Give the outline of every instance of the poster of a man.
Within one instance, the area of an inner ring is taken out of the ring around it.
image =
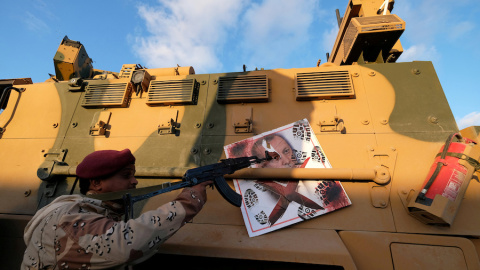
[[[253,145],[251,149],[251,154],[258,157],[262,157],[266,152],[273,160],[263,162],[257,165],[262,168],[266,167],[279,168],[292,168],[297,165],[296,159],[293,153],[293,149],[289,144],[284,138],[277,134],[272,134],[258,139]]]
[[[242,180],[238,179],[233,181],[237,192],[242,195],[243,202],[241,208],[245,223],[250,237],[261,235],[338,209],[352,204],[339,181],[274,181],[269,179],[259,180]],[[232,158],[252,155],[262,158],[268,155],[273,159],[252,166],[259,168],[332,168],[313,132],[307,120],[304,119],[290,124],[226,146],[224,148],[227,157]]]

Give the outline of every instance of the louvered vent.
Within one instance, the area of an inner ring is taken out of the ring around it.
[[[222,103],[264,102],[267,102],[269,97],[268,92],[268,79],[266,75],[241,75],[239,76],[220,77],[218,83],[217,103]]]
[[[350,75],[348,71],[327,71],[325,72],[298,73],[296,77],[296,101],[303,100],[327,99],[334,98],[354,98],[354,91]]]
[[[81,105],[84,107],[127,107],[132,88],[131,82],[123,82],[114,83],[108,82],[89,82],[86,88],[85,95]]]
[[[181,80],[174,80],[158,81],[152,80],[150,84],[148,95],[147,104],[150,105],[160,105],[183,104],[185,105],[190,104],[197,104],[199,83],[194,79],[183,79]]]

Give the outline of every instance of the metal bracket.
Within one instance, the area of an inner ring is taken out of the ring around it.
[[[379,186],[373,183],[371,183],[371,191],[370,189],[371,201],[372,205],[376,208],[385,208],[388,206],[389,202],[390,189],[390,185],[386,186]]]
[[[181,125],[177,122],[178,120],[178,110],[174,109],[170,109],[165,112],[162,113],[162,116],[160,120],[160,124],[158,126],[158,134],[161,135],[173,134],[177,134],[177,130],[180,126]]]
[[[66,155],[68,151],[67,149],[50,149],[45,155],[44,153],[45,160],[39,167],[37,170],[37,175],[41,180],[48,181],[52,180],[53,177],[52,172],[54,168],[54,166],[58,165],[63,166],[67,165],[64,161]]]
[[[111,116],[112,113],[108,111],[101,111],[96,113],[95,114],[92,123],[90,127],[90,132],[89,130],[90,135],[94,136],[105,135],[107,130],[109,127],[109,123]]]
[[[389,204],[390,193],[391,187],[391,177],[393,176],[396,160],[397,154],[397,150],[393,147],[388,148],[372,147],[368,147],[369,165],[376,168],[378,181],[371,183],[371,188],[370,192],[372,205],[376,208],[386,208]],[[382,182],[382,185],[377,184]]]
[[[234,130],[235,133],[251,133],[253,130],[253,111],[252,107],[248,106],[238,106],[233,108],[234,112],[233,110],[232,118]]]
[[[68,91],[73,92],[80,92],[85,90],[85,86],[88,84],[81,78],[73,78],[69,80],[68,87],[69,85]]]
[[[344,128],[343,120],[340,119],[339,116],[332,116],[334,117],[328,119],[324,119],[319,122],[321,132],[341,132],[343,131],[345,127]]]
[[[252,123],[250,119],[246,119],[242,122],[238,122],[234,123],[235,134],[236,133],[251,133],[252,131]]]
[[[178,123],[172,118],[170,120],[166,122],[159,125],[158,128],[158,133],[159,135],[174,134],[176,133],[176,131]]]
[[[328,104],[325,100],[324,103],[319,107],[320,109],[319,111],[320,119],[318,123],[321,132],[338,132],[343,133],[345,129],[344,123],[342,119],[338,116],[337,111],[335,104],[329,103]]]

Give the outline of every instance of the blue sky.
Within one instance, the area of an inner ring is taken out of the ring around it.
[[[30,77],[35,82],[41,82],[49,78],[48,73],[54,74],[53,57],[60,42],[65,35],[84,44],[95,68],[118,72],[124,63],[137,63],[150,68],[181,66],[193,66],[197,74],[241,71],[244,63],[249,71],[256,67],[265,69],[310,67],[316,65],[318,59],[326,63],[326,53],[331,51],[338,28],[334,9],[339,9],[342,16],[349,0],[175,0],[158,0],[144,1],[128,0],[106,1],[17,0],[2,3],[0,55],[0,79]],[[479,72],[477,67],[480,62],[480,18],[480,0],[396,0],[393,12],[406,21],[406,30],[402,36],[401,41],[405,51],[397,62],[404,62],[416,60],[432,61],[454,115],[460,128],[480,124]]]

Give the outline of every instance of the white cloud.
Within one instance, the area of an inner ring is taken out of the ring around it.
[[[163,67],[170,67],[178,64],[182,66],[191,65],[201,73],[209,71],[213,68],[222,65],[216,55],[216,50],[224,44],[228,31],[236,22],[242,7],[242,0],[232,0],[228,1],[214,0],[203,1],[187,0],[176,1],[172,0],[161,0],[159,6],[153,6],[140,5],[137,12],[145,21],[149,35],[145,37],[137,36],[135,50],[148,66]]]
[[[463,129],[470,126],[480,126],[480,112],[475,111],[475,112],[470,113],[465,116],[459,120],[457,122],[459,129]]]
[[[406,49],[404,49],[404,51],[400,57],[398,62],[404,62],[417,61],[426,60],[430,61],[440,58],[439,54],[436,49],[435,46],[431,45],[419,44],[418,45],[414,45]]]
[[[452,30],[448,31],[450,39],[458,39],[458,38],[466,35],[473,30],[474,30],[475,26],[476,25],[471,22],[465,21],[461,21],[463,22],[454,23],[451,25],[451,29]]]
[[[442,4],[439,2],[444,2],[447,0],[425,0],[421,1],[413,0],[406,0],[399,4],[396,3],[393,13],[395,13],[406,22],[406,28],[405,32],[402,36],[408,39],[413,43],[422,43],[429,44],[435,41],[435,38],[439,35],[444,35],[445,28],[448,24],[446,20],[450,17],[450,10],[446,7],[445,9],[446,3]]]
[[[311,37],[309,33],[319,10],[317,0],[292,1],[288,0],[275,0],[251,1],[233,0],[229,1],[215,0],[202,1],[188,0],[160,0],[158,5],[152,6],[142,5],[138,6],[138,13],[145,22],[147,33],[136,33],[134,49],[147,66],[161,67],[181,65],[192,65],[198,73],[216,72],[224,71],[226,65],[231,65],[226,69],[241,69],[241,64],[246,64],[249,71],[256,67],[277,68],[292,62],[296,55],[305,53],[304,49]]]
[[[402,45],[409,47],[410,52],[405,52],[401,59],[405,61],[416,60],[434,60],[438,55],[435,45],[442,51],[441,47],[445,47],[449,43],[458,43],[460,38],[465,38],[469,36],[474,37],[478,36],[475,32],[476,24],[468,20],[469,16],[466,16],[474,1],[464,0],[451,1],[449,0],[425,0],[421,1],[413,0],[404,0],[401,4],[395,5],[394,13],[395,13],[406,22],[406,29],[401,38]],[[426,56],[419,56],[424,52]],[[462,13],[464,16],[457,15]]]
[[[35,32],[39,32],[43,33],[46,32],[50,32],[50,29],[48,25],[41,19],[36,16],[30,12],[29,13],[27,10],[26,15],[23,20],[22,20],[31,31]]]
[[[338,25],[335,25],[330,28],[330,29],[325,31],[322,35],[323,39],[322,40],[322,48],[326,51],[331,52],[332,49],[336,40],[336,39],[339,29]]]
[[[317,8],[317,2],[313,0],[302,1],[280,0],[266,0],[258,4],[254,2],[246,11],[242,20],[243,38],[242,49],[247,58],[245,62],[256,65],[261,64],[271,68],[284,65],[292,54],[301,53],[297,50],[309,40],[309,31],[316,14]]]

